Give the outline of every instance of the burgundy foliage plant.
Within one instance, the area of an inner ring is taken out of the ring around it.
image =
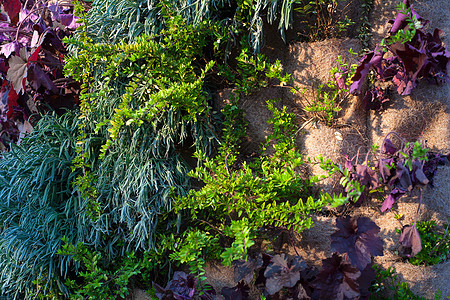
[[[66,36],[70,35],[78,27],[77,18],[73,14],[73,5],[60,5],[50,1],[34,0],[29,0],[22,2],[18,0],[0,0],[1,5],[6,13],[0,13],[0,150],[6,150],[9,143],[19,141],[21,133],[25,133],[25,129],[32,130],[30,119],[35,112],[51,109],[62,112],[64,108],[71,108],[77,103],[78,83],[63,77],[64,56],[67,52],[61,40]]]

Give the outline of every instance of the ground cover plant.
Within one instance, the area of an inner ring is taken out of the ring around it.
[[[343,199],[338,197],[334,198],[327,194],[321,194],[316,200],[312,195],[312,186],[320,179],[316,177],[309,178],[296,171],[308,162],[295,150],[295,128],[293,122],[293,115],[286,112],[286,106],[280,110],[275,108],[273,102],[269,102],[268,107],[274,114],[274,118],[268,121],[274,125],[274,133],[270,135],[262,149],[273,153],[269,155],[263,155],[251,162],[238,162],[238,141],[244,132],[225,134],[225,141],[216,159],[212,160],[198,156],[204,160],[203,165],[190,175],[203,181],[206,185],[199,191],[191,191],[190,195],[178,202],[178,211],[186,210],[194,221],[204,225],[204,230],[210,234],[214,231],[217,237],[224,236],[234,239],[230,247],[226,248],[220,255],[225,265],[229,265],[232,261],[245,256],[249,248],[256,243],[253,240],[261,229],[268,226],[273,226],[290,230],[301,231],[312,226],[310,214],[321,209],[326,205],[339,205]],[[224,125],[233,124],[239,120],[237,109],[233,104],[225,115],[229,118]],[[227,126],[227,132],[231,127],[239,128],[238,126]]]
[[[422,199],[422,189],[428,184],[433,186],[433,178],[438,166],[447,164],[450,156],[437,153],[433,153],[427,148],[425,144],[418,141],[414,143],[407,142],[394,132],[390,132],[384,139],[380,147],[374,145],[372,160],[369,161],[370,152],[367,154],[363,163],[359,163],[358,155],[350,160],[348,157],[345,166],[351,173],[350,177],[359,182],[363,187],[358,201],[361,202],[372,193],[377,191],[389,194],[385,198],[380,208],[382,212],[390,210],[396,201],[405,195],[412,196],[416,190],[419,195],[419,203],[414,224],[404,226],[401,232],[400,243],[404,249],[403,255],[413,257],[422,250],[421,236],[417,229],[417,216],[419,212]],[[394,136],[398,141],[399,146],[395,146],[389,137]],[[341,182],[345,183],[346,179],[345,176]],[[352,162],[356,159],[356,163]]]
[[[61,238],[66,235],[69,242],[75,243],[87,235],[88,231],[92,228],[82,212],[85,208],[86,203],[77,193],[72,190],[72,185],[77,173],[71,170],[72,160],[75,155],[75,142],[74,135],[77,131],[77,117],[69,114],[61,119],[51,116],[44,117],[36,125],[36,130],[26,138],[17,146],[12,144],[11,151],[4,153],[0,163],[1,196],[0,215],[2,236],[0,242],[0,254],[2,258],[0,264],[2,289],[3,293],[22,297],[27,292],[33,291],[33,281],[45,291],[56,285],[61,285],[70,270],[71,258],[55,255],[62,244]]]

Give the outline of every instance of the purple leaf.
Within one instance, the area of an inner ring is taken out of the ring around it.
[[[346,162],[344,163],[344,167],[350,171],[353,171],[353,164],[352,162],[347,155],[345,155],[346,159]]]
[[[31,86],[36,90],[37,90],[42,86],[46,89],[51,91],[54,93],[58,93],[58,89],[53,82],[49,77],[42,69],[39,65],[33,63],[29,66],[27,75],[27,79]]]
[[[346,80],[348,76],[348,71],[347,69],[343,69],[339,72],[334,74],[335,79],[337,84],[340,89],[344,89],[348,88],[346,84]]]
[[[394,21],[391,20],[388,22],[393,24],[392,28],[390,30],[391,34],[396,34],[399,30],[403,30],[408,24],[407,17],[404,13],[399,13]],[[413,9],[408,0],[403,0],[403,4],[405,4],[407,8],[411,8],[411,14],[415,16],[417,20],[421,22],[424,27],[429,21],[423,18]]]
[[[376,274],[373,268],[372,267],[373,263],[367,265],[365,269],[361,271],[361,275],[358,279],[357,282],[359,286],[359,290],[361,294],[361,299],[367,299],[369,298],[371,294],[369,290],[372,285],[372,283],[375,279],[376,278]]]
[[[398,94],[402,95],[406,95],[410,94],[413,89],[417,86],[417,83],[411,80],[411,79],[408,75],[403,72],[399,71],[393,78],[393,82],[397,88],[396,91],[397,89]]]
[[[243,260],[239,260],[233,261],[234,269],[234,281],[237,283],[243,280],[248,284],[250,284],[253,280],[254,276],[254,272],[256,268],[257,262],[255,259],[249,257],[248,256],[247,261]]]
[[[285,254],[276,255],[272,258],[272,262],[267,267],[263,275],[267,278],[266,283],[266,289],[269,294],[273,295],[284,287],[293,287],[300,279],[300,271],[307,267],[306,263],[305,263],[300,256],[292,257]]]
[[[367,166],[365,165],[357,164],[356,166],[356,170],[355,179],[359,181],[362,185],[369,187],[370,190],[375,189],[379,187],[378,178],[376,172]]]
[[[8,81],[4,81],[2,86],[0,90],[0,122],[4,122],[7,121],[8,104],[8,100],[9,88],[7,82]]]
[[[390,50],[396,55],[397,55],[404,67],[404,73],[400,72],[394,77],[394,82],[397,86],[397,90],[400,94],[405,95],[409,95],[414,87],[417,85],[417,80],[422,70],[428,61],[428,56],[424,48],[426,45],[420,45],[420,49],[415,48],[415,47],[408,43],[403,43],[398,42],[390,46]]]
[[[1,49],[0,54],[2,54],[7,58],[9,58],[12,53],[14,53],[19,54],[20,46],[18,42],[16,41],[15,41],[2,45]]]
[[[60,17],[60,21],[62,25],[66,26],[66,28],[74,30],[80,26],[81,24],[76,22],[80,19],[72,14],[60,14],[59,17]]]
[[[381,66],[382,60],[384,53],[383,51],[378,51],[377,53],[371,52],[366,54],[360,61],[360,65],[358,66],[354,76],[352,78],[353,83],[351,84],[349,92],[359,94],[365,79],[369,73],[370,69],[374,66],[377,70],[381,70]]]
[[[394,34],[403,29],[407,26],[407,15],[406,15],[402,13],[398,13],[398,14],[394,21],[390,20],[389,22],[394,24],[390,30],[391,33]],[[403,0],[403,4],[405,4],[407,8],[410,8],[410,5],[408,0]]]
[[[394,184],[396,188],[406,192],[407,191],[411,191],[413,187],[411,179],[410,172],[404,165],[404,160],[402,159],[397,162],[396,170],[395,168],[396,173],[395,174],[392,178],[390,182],[390,185]]]
[[[359,298],[360,294],[357,281],[361,274],[360,270],[344,260],[338,255],[335,252],[332,257],[323,260],[323,270],[318,275],[314,283],[314,287],[318,290],[319,298],[322,299],[329,299],[338,300]]]
[[[357,266],[362,271],[371,261],[371,256],[379,256],[383,255],[383,241],[378,236],[380,229],[376,224],[366,217],[361,217],[357,219],[348,217],[342,218],[338,218],[336,224],[339,230],[330,236],[332,240],[331,245],[331,250],[342,254],[347,253],[353,265]]]
[[[382,204],[381,211],[384,212],[391,209],[393,205],[394,202],[396,201],[406,193],[405,191],[400,190],[396,188],[394,188],[389,195]]]
[[[25,8],[23,8],[19,13],[19,21],[21,24],[21,29],[28,32],[31,32],[32,30],[33,25],[38,22],[40,17],[36,14],[29,10]]]
[[[428,161],[425,162],[423,167],[423,171],[426,176],[429,180],[429,184],[434,187],[434,176],[438,166],[447,164],[450,160],[450,154],[446,156],[442,154],[435,154],[433,155],[429,155]]]
[[[382,146],[382,153],[392,155],[394,155],[398,150],[394,145],[391,140],[386,138]]]
[[[197,280],[194,275],[185,273],[181,271],[175,272],[172,280],[168,282],[166,288],[163,288],[159,285],[153,282],[153,286],[155,290],[155,294],[159,299],[170,300],[174,299],[177,300],[192,300],[195,292],[195,288],[197,283]]]
[[[408,250],[407,256],[412,257],[414,256],[422,250],[421,241],[419,233],[416,227],[416,224],[411,225],[413,226],[408,225],[403,227],[399,242],[402,246]]]
[[[58,52],[62,53],[66,53],[67,52],[61,40],[53,30],[54,29],[49,29],[51,30],[46,31],[41,45],[42,47],[43,48],[53,53]]]
[[[362,100],[362,105],[365,110],[374,110],[379,111],[386,108],[386,105],[389,100],[385,94],[385,91],[379,87],[374,87],[366,92],[365,96]]]
[[[179,295],[190,299],[193,298],[197,284],[197,278],[195,278],[195,276],[191,274],[187,274],[181,271],[176,271],[174,274],[173,278],[167,285],[166,289],[171,289],[174,293]]]
[[[412,163],[413,167],[412,176],[412,182],[414,186],[420,184],[425,185],[429,183],[429,181],[427,177],[425,175],[423,169],[423,163],[417,159],[414,159]]]
[[[390,166],[394,163],[394,159],[392,158],[383,158],[379,160],[378,165],[379,172],[381,176],[383,183],[386,184],[390,181],[390,179],[393,175],[391,171]]]
[[[222,288],[221,294],[224,296],[225,300],[243,300],[248,299],[248,297],[249,287],[243,282],[239,282],[236,286],[232,288],[226,287]]]

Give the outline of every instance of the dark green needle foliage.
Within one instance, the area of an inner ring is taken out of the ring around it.
[[[69,114],[60,119],[50,116],[44,117],[35,128],[35,132],[23,140],[19,146],[12,146],[10,152],[6,152],[0,160],[0,220],[1,227],[0,244],[0,266],[2,291],[21,297],[32,288],[32,281],[44,291],[53,283],[61,284],[61,278],[65,277],[71,265],[71,257],[63,257],[56,255],[61,243],[61,237],[66,235],[71,243],[88,238],[90,229],[88,219],[83,212],[86,207],[86,203],[73,188],[72,183],[78,173],[72,173],[71,167],[75,152],[75,138],[77,130],[77,117],[73,114]]]
[[[197,25],[206,20],[212,20],[217,21],[229,27],[229,37],[243,33],[247,36],[254,50],[260,50],[262,41],[263,27],[263,17],[270,23],[278,22],[278,27],[282,36],[291,24],[294,4],[293,0],[279,0],[273,1],[263,0],[251,1],[195,0],[180,1],[166,0],[94,0],[87,16],[91,35],[96,42],[115,42],[125,39],[130,41],[142,34],[159,34],[166,25],[167,20],[161,12],[168,8],[172,11],[172,15],[181,15],[185,20],[187,24]]]
[[[285,33],[292,25],[295,10],[301,12],[302,22],[306,22],[312,39],[328,37],[335,37],[353,23],[346,17],[338,7],[339,0],[322,0],[318,1],[296,0],[260,0],[252,1],[234,0],[230,1],[218,0],[187,0],[183,1],[165,0],[94,0],[87,16],[90,35],[96,42],[117,42],[121,40],[131,41],[143,34],[160,34],[167,24],[163,13],[165,9],[170,9],[173,15],[181,15],[187,24],[197,25],[206,20],[216,21],[227,27],[228,32],[227,39],[238,41],[242,35],[248,37],[248,41],[254,51],[260,51],[263,45],[263,35],[264,23],[274,24],[278,29],[281,36],[285,40]]]

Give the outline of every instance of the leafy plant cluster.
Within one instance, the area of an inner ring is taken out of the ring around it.
[[[421,239],[422,250],[416,255],[408,259],[409,262],[414,265],[433,265],[445,261],[449,258],[450,252],[450,240],[448,228],[448,224],[444,225],[444,229],[438,229],[435,221],[419,221],[416,225],[419,234]]]
[[[398,7],[399,12],[390,29],[390,36],[384,39],[370,52],[363,56],[352,80],[353,82],[350,88],[350,93],[360,93],[364,82],[369,75],[376,81],[382,82],[392,80],[398,94],[409,95],[417,85],[418,81],[422,78],[437,84],[448,82],[449,78],[447,65],[450,59],[449,53],[445,48],[440,37],[441,30],[436,29],[431,33],[425,32],[423,28],[429,22],[417,14],[410,5],[409,0],[404,0]],[[387,100],[386,91],[376,85],[376,82],[372,82],[362,101],[365,109],[381,110]],[[392,56],[385,58],[386,52],[390,52]]]
[[[63,236],[67,236],[69,242],[75,244],[81,241],[91,243],[96,239],[92,225],[84,213],[86,203],[73,188],[73,182],[77,175],[71,168],[75,152],[77,125],[79,121],[76,114],[67,114],[60,118],[53,116],[45,116],[36,124],[35,131],[25,138],[20,145],[12,145],[10,152],[5,152],[0,160],[0,220],[1,228],[0,251],[0,276],[3,293],[23,299],[26,293],[30,293],[37,286],[43,293],[59,285],[64,293],[68,291],[64,286],[64,279],[73,267],[72,258],[60,256],[57,253],[61,246]]]
[[[322,299],[326,298],[343,299],[362,297],[368,297],[370,294],[368,289],[375,278],[371,262],[372,256],[383,255],[383,242],[377,235],[380,228],[367,218],[356,219],[348,217],[337,219],[338,231],[332,235],[332,250],[336,251],[330,258],[324,259],[321,271],[309,266],[301,257],[284,254],[270,255],[262,252],[255,258],[250,256],[245,260],[241,259],[233,261],[234,269],[234,279],[236,286],[223,288],[221,292],[225,299],[248,299],[249,293],[249,285],[253,284],[261,291],[266,299]]]
[[[333,67],[330,71],[330,80],[325,84],[320,84],[315,91],[315,100],[308,102],[304,110],[309,117],[314,120],[323,122],[329,126],[335,125],[338,114],[342,109],[341,104],[349,98],[349,88],[351,84],[351,74],[354,74],[357,66],[354,64],[350,64],[345,61],[342,56],[338,56],[336,62],[339,66]],[[290,74],[285,74],[284,78],[280,79],[281,86],[291,89],[290,90],[293,94],[302,95],[307,91],[307,87],[302,90],[293,84]],[[349,53],[352,55],[357,55],[350,48]]]
[[[72,5],[39,0],[30,0],[23,3],[19,0],[10,0],[0,2],[5,13],[0,13],[0,131],[0,152],[9,149],[9,143],[20,141],[24,134],[33,131],[32,114],[49,108],[60,111],[64,108],[72,108],[77,101],[77,95],[79,87],[77,82],[63,76],[64,55],[68,52],[62,42],[63,38],[71,35],[78,26],[77,19],[74,15]]]
[[[337,115],[342,109],[341,104],[349,97],[349,87],[351,83],[350,76],[355,73],[356,68],[355,64],[350,65],[343,60],[342,56],[338,56],[337,62],[339,67],[333,67],[330,72],[331,76],[330,80],[324,85],[320,84],[316,92],[316,100],[308,105],[305,110],[312,113],[321,120],[325,121],[328,126],[334,125]],[[351,54],[356,54],[351,51],[350,51]]]
[[[153,285],[155,296],[159,299],[195,299],[210,300],[215,299],[216,292],[211,286],[203,282],[200,284],[197,277],[192,274],[187,274],[182,271],[176,271],[173,276],[173,277],[167,284],[165,288],[164,288],[154,282]]]
[[[373,268],[375,272],[375,280],[370,287],[370,291],[376,295],[375,299],[392,299],[399,300],[403,299],[420,300],[425,300],[426,298],[421,297],[414,294],[410,288],[408,287],[406,282],[399,280],[399,276],[395,274],[395,270],[391,266],[387,269],[383,270],[379,265],[374,264]],[[391,291],[392,297],[386,297],[382,296],[383,292],[387,290]],[[439,290],[435,295],[434,299],[436,300],[441,299],[441,291]]]
[[[188,196],[181,199],[175,210],[188,213],[189,218],[206,229],[205,233],[215,235],[219,238],[233,240],[231,247],[226,248],[220,255],[225,265],[229,265],[233,261],[246,255],[248,250],[253,244],[261,228],[272,226],[289,230],[301,231],[312,226],[310,214],[326,206],[341,203],[338,197],[334,198],[327,194],[322,194],[317,198],[313,198],[312,187],[320,178],[312,177],[308,178],[300,172],[300,168],[307,163],[295,149],[295,130],[293,115],[287,112],[285,106],[281,110],[274,108],[274,102],[270,101],[267,107],[274,113],[274,117],[268,121],[273,124],[274,130],[262,148],[262,154],[251,161],[239,161],[239,153],[237,147],[238,136],[225,132],[225,140],[216,159],[205,158],[201,153],[197,154],[202,161],[202,166],[191,172],[192,176],[202,181],[205,185],[199,190],[191,190]],[[232,124],[240,119],[235,115],[240,114],[233,104],[226,108],[225,115]]]
[[[37,126],[36,132],[29,135],[20,146],[12,148],[2,159],[2,192],[4,200],[0,212],[2,228],[2,286],[5,293],[19,298],[42,297],[53,293],[83,295],[104,294],[114,289],[122,293],[129,277],[139,272],[136,266],[114,269],[114,263],[134,250],[141,259],[144,251],[172,252],[172,259],[181,263],[192,261],[189,247],[200,235],[191,235],[180,226],[184,213],[171,211],[178,198],[187,199],[189,161],[193,151],[209,156],[213,144],[218,141],[208,103],[209,96],[204,89],[205,78],[213,69],[214,62],[205,60],[202,52],[217,32],[217,24],[206,20],[196,26],[187,26],[185,21],[167,9],[166,28],[158,35],[140,36],[131,43],[122,42],[115,44],[95,43],[89,36],[89,29],[83,5],[78,1],[75,6],[80,22],[78,38],[64,38],[76,51],[66,57],[65,74],[80,82],[79,104],[80,112],[65,115],[62,119],[46,117]],[[253,195],[252,188],[261,185],[261,203],[268,207],[275,206],[272,218],[280,217],[280,224],[291,225],[286,217],[295,215],[295,209],[304,202],[284,203],[285,199],[292,196],[296,187],[304,187],[303,179],[296,169],[303,161],[297,152],[291,151],[294,141],[281,133],[293,131],[292,116],[284,111],[278,113],[282,120],[278,132],[272,139],[280,138],[277,158],[272,161],[261,160],[254,172],[260,176],[236,196]],[[238,57],[237,70],[244,73],[232,79],[237,83],[239,92],[250,92],[259,86],[262,77],[279,73],[281,65],[266,66],[245,53]],[[256,227],[269,222],[259,219],[258,223],[246,225],[246,218],[228,218],[227,229],[221,228],[235,243],[225,255],[232,257],[242,256],[251,245]],[[222,152],[221,172],[238,167],[234,152]],[[175,231],[180,247],[169,245],[159,249],[156,242],[165,239],[175,241],[171,234],[161,237],[160,232]],[[311,197],[304,212],[305,216],[332,200],[323,198],[316,203]],[[223,144],[234,148],[241,135],[230,131]],[[70,255],[60,252],[63,236],[67,244],[80,246],[66,249]],[[310,226],[307,218],[295,221],[295,226]],[[217,239],[205,236],[208,248]],[[238,177],[254,171],[246,167],[244,172],[236,172]],[[284,158],[295,157],[294,162],[285,166]],[[279,204],[268,198],[278,192]],[[160,268],[154,263],[149,263],[151,271]],[[11,256],[10,249],[15,249],[18,256]],[[154,261],[160,261],[160,256],[153,253]],[[232,106],[228,117],[234,114]],[[242,198],[240,205],[247,206]],[[186,233],[177,236],[181,229]],[[290,172],[283,174],[285,167]]]
[[[348,159],[344,166],[350,171],[351,178],[359,182],[363,189],[358,201],[362,201],[370,194],[375,192],[390,193],[385,199],[381,207],[382,212],[390,210],[395,202],[405,195],[412,196],[414,191],[418,189],[420,201],[422,196],[421,191],[428,184],[433,185],[433,178],[438,166],[447,164],[449,157],[444,155],[430,152],[424,143],[417,141],[414,143],[407,142],[396,133],[392,132],[385,137],[380,147],[374,147],[373,160],[369,161],[368,157],[370,153],[367,153],[365,161],[363,163],[358,162],[359,158]],[[400,241],[405,250],[404,255],[413,257],[422,250],[421,239],[416,226],[416,222],[411,226],[405,226],[402,230]],[[398,140],[397,147],[389,136],[393,136]],[[419,202],[418,212],[420,209],[420,204]],[[355,164],[352,159],[356,159]]]
[[[231,50],[233,43],[238,41],[244,36],[256,54],[263,47],[263,30],[266,23],[276,25],[281,36],[285,41],[285,32],[291,28],[295,12],[299,13],[306,26],[306,31],[299,33],[310,40],[314,40],[338,36],[353,24],[346,16],[340,8],[339,4],[340,0],[322,0],[318,1],[300,0],[294,1],[290,0],[270,1],[266,0],[248,1],[204,1],[194,0],[181,2],[175,1],[142,0],[138,1],[124,0],[94,0],[90,6],[88,17],[90,36],[97,42],[104,42],[124,40],[130,41],[142,34],[159,34],[166,26],[166,20],[161,13],[164,9],[170,8],[173,15],[180,15],[185,19],[187,24],[197,25],[206,20],[214,20],[226,27],[228,38],[215,40],[219,42],[226,42],[227,51]]]
[[[369,19],[371,10],[373,6],[373,0],[363,0],[361,5],[362,7],[362,11],[360,19],[361,25],[360,25],[358,38],[361,42],[362,46],[362,51],[369,51],[369,48],[370,44],[369,44],[371,36],[371,25]]]
[[[142,268],[142,261],[137,258],[133,252],[127,254],[119,258],[109,262],[104,260],[100,251],[94,251],[81,242],[78,242],[77,246],[71,244],[66,238],[62,238],[63,244],[62,249],[58,251],[58,255],[69,256],[76,262],[80,262],[85,270],[78,272],[78,276],[84,280],[66,279],[66,286],[73,291],[70,295],[70,299],[114,299],[118,297],[123,298],[130,293],[128,287],[130,278],[140,273]]]
[[[239,97],[268,84],[268,78],[277,78],[283,85],[290,81],[289,75],[281,76],[280,62],[270,65],[244,47],[234,62],[236,67],[223,66],[217,58],[224,44],[238,40],[234,37],[248,31],[252,49],[259,48],[263,10],[267,9],[269,21],[279,19],[281,32],[289,27],[293,2],[245,2],[233,4],[229,10],[221,10],[227,3],[181,3],[138,1],[94,1],[88,13],[85,1],[74,1],[74,7],[29,0],[25,4],[15,0],[1,2],[8,15],[0,39],[6,38],[2,52],[14,48],[5,59],[6,85],[2,99],[9,102],[6,117],[13,111],[14,92],[20,98],[22,89],[47,101],[56,94],[79,104],[80,110],[60,117],[46,116],[36,124],[36,130],[0,159],[0,225],[0,271],[3,293],[17,298],[84,297],[122,298],[127,295],[129,282],[137,276],[160,282],[164,272],[171,273],[173,265],[187,264],[191,274],[178,272],[165,288],[154,284],[157,297],[180,298],[211,297],[214,293],[204,280],[204,267],[207,260],[221,258],[225,265],[247,256],[266,228],[301,231],[312,226],[311,214],[327,206],[338,206],[363,195],[364,186],[352,172],[324,159],[305,159],[295,148],[295,119],[286,107],[278,108],[275,101],[267,102],[272,114],[273,133],[268,136],[259,156],[247,158],[240,152],[240,142],[245,135],[245,124],[238,103]],[[367,220],[341,220],[341,232],[334,237],[337,254],[324,263],[324,268],[312,285],[316,294],[358,295],[366,292],[366,284],[354,283],[379,250],[375,227]],[[305,264],[297,257],[262,255],[262,269],[267,293],[275,295],[285,288],[300,288]],[[235,89],[230,104],[223,111],[222,136],[216,133],[216,116],[209,107],[208,80],[214,76],[225,78]],[[339,170],[345,177],[346,195],[317,194],[313,187],[321,178],[308,176],[303,170],[308,163],[317,163],[331,175]],[[324,111],[332,118],[338,95],[319,92],[326,100]],[[424,157],[421,148],[409,155],[412,166]],[[334,86],[349,80],[336,69]],[[196,165],[190,174],[200,185],[193,190],[187,173]],[[319,278],[332,278],[337,284],[326,287]],[[63,74],[78,81],[79,85],[62,78],[62,61],[66,61]],[[24,34],[24,43],[13,40],[12,31],[19,37]],[[64,57],[67,53],[61,41],[70,45],[71,53]],[[43,75],[36,79],[30,75],[41,70]],[[77,34],[72,39],[69,34],[76,26]],[[212,150],[216,143],[221,145],[217,154]],[[29,50],[33,53],[30,57],[19,54]],[[344,250],[339,243],[352,244]],[[341,62],[341,68],[351,68]]]
[[[380,228],[367,217],[354,218],[348,217],[336,219],[338,229],[331,237],[331,248],[334,252],[331,257],[323,260],[321,269],[310,266],[299,256],[282,253],[278,254],[261,253],[257,255],[233,261],[235,287],[224,287],[221,292],[225,299],[249,299],[251,286],[255,286],[262,294],[261,299],[353,299],[357,298],[374,299],[384,299],[382,293],[387,289],[391,290],[393,299],[425,299],[414,294],[409,288],[405,282],[401,282],[392,268],[384,270],[378,265],[372,263],[373,256],[383,255],[383,242],[378,236]],[[195,295],[200,295],[200,299],[209,299],[217,293],[208,285],[201,286],[197,285],[193,274],[187,274],[178,271],[164,289],[154,283],[155,296],[162,300],[171,295],[176,299],[194,299]],[[440,300],[440,291],[435,297]]]
[[[202,50],[211,32],[209,22],[199,27],[188,26],[179,18],[174,17],[165,33],[165,38],[142,36],[133,43],[97,44],[87,40],[64,39],[80,49],[67,58],[66,74],[81,82],[80,105],[82,111],[66,114],[63,118],[45,117],[36,127],[36,131],[23,140],[20,146],[12,146],[11,151],[4,154],[1,163],[0,188],[2,199],[0,210],[1,236],[0,243],[2,292],[18,298],[40,297],[58,290],[67,297],[79,284],[66,284],[66,278],[77,277],[79,263],[89,270],[84,274],[86,286],[82,286],[78,293],[91,295],[98,288],[108,290],[108,281],[117,285],[113,272],[108,280],[92,281],[93,277],[101,273],[92,262],[88,265],[89,256],[84,259],[74,254],[67,256],[58,254],[64,236],[71,245],[89,245],[89,252],[79,250],[79,254],[101,253],[103,270],[109,269],[112,263],[134,250],[141,259],[143,250],[154,251],[159,227],[172,226],[176,216],[168,216],[175,196],[185,196],[189,187],[187,159],[191,158],[190,147],[209,153],[215,137],[207,102],[209,98],[203,87],[203,81],[212,64],[201,61]],[[82,5],[77,4],[76,9],[80,12],[81,22],[85,22]],[[84,23],[78,29],[85,31]]]
[[[313,0],[298,0],[293,2],[296,4],[294,10],[299,13],[301,17],[304,21],[303,22],[306,26],[306,30],[296,33],[304,40],[313,41],[342,36],[355,22],[348,18],[346,11],[347,6],[343,8],[340,7],[343,1],[339,0],[321,0],[317,1]]]
[[[113,228],[122,233],[119,239],[125,242],[124,248],[133,245],[142,249],[154,247],[156,228],[159,218],[171,209],[173,198],[187,194],[188,183],[186,159],[191,157],[190,147],[209,154],[215,139],[208,103],[208,94],[203,90],[204,78],[214,63],[199,62],[201,53],[213,29],[210,21],[198,26],[187,26],[181,18],[174,17],[166,23],[171,25],[165,30],[163,39],[147,36],[138,37],[133,43],[104,44],[91,42],[88,36],[83,43],[68,39],[67,41],[78,47],[77,55],[67,58],[66,74],[82,82],[80,98],[81,118],[86,121],[79,125],[77,155],[73,161],[75,169],[81,172],[74,183],[82,194],[90,203],[92,220],[107,232]]]

